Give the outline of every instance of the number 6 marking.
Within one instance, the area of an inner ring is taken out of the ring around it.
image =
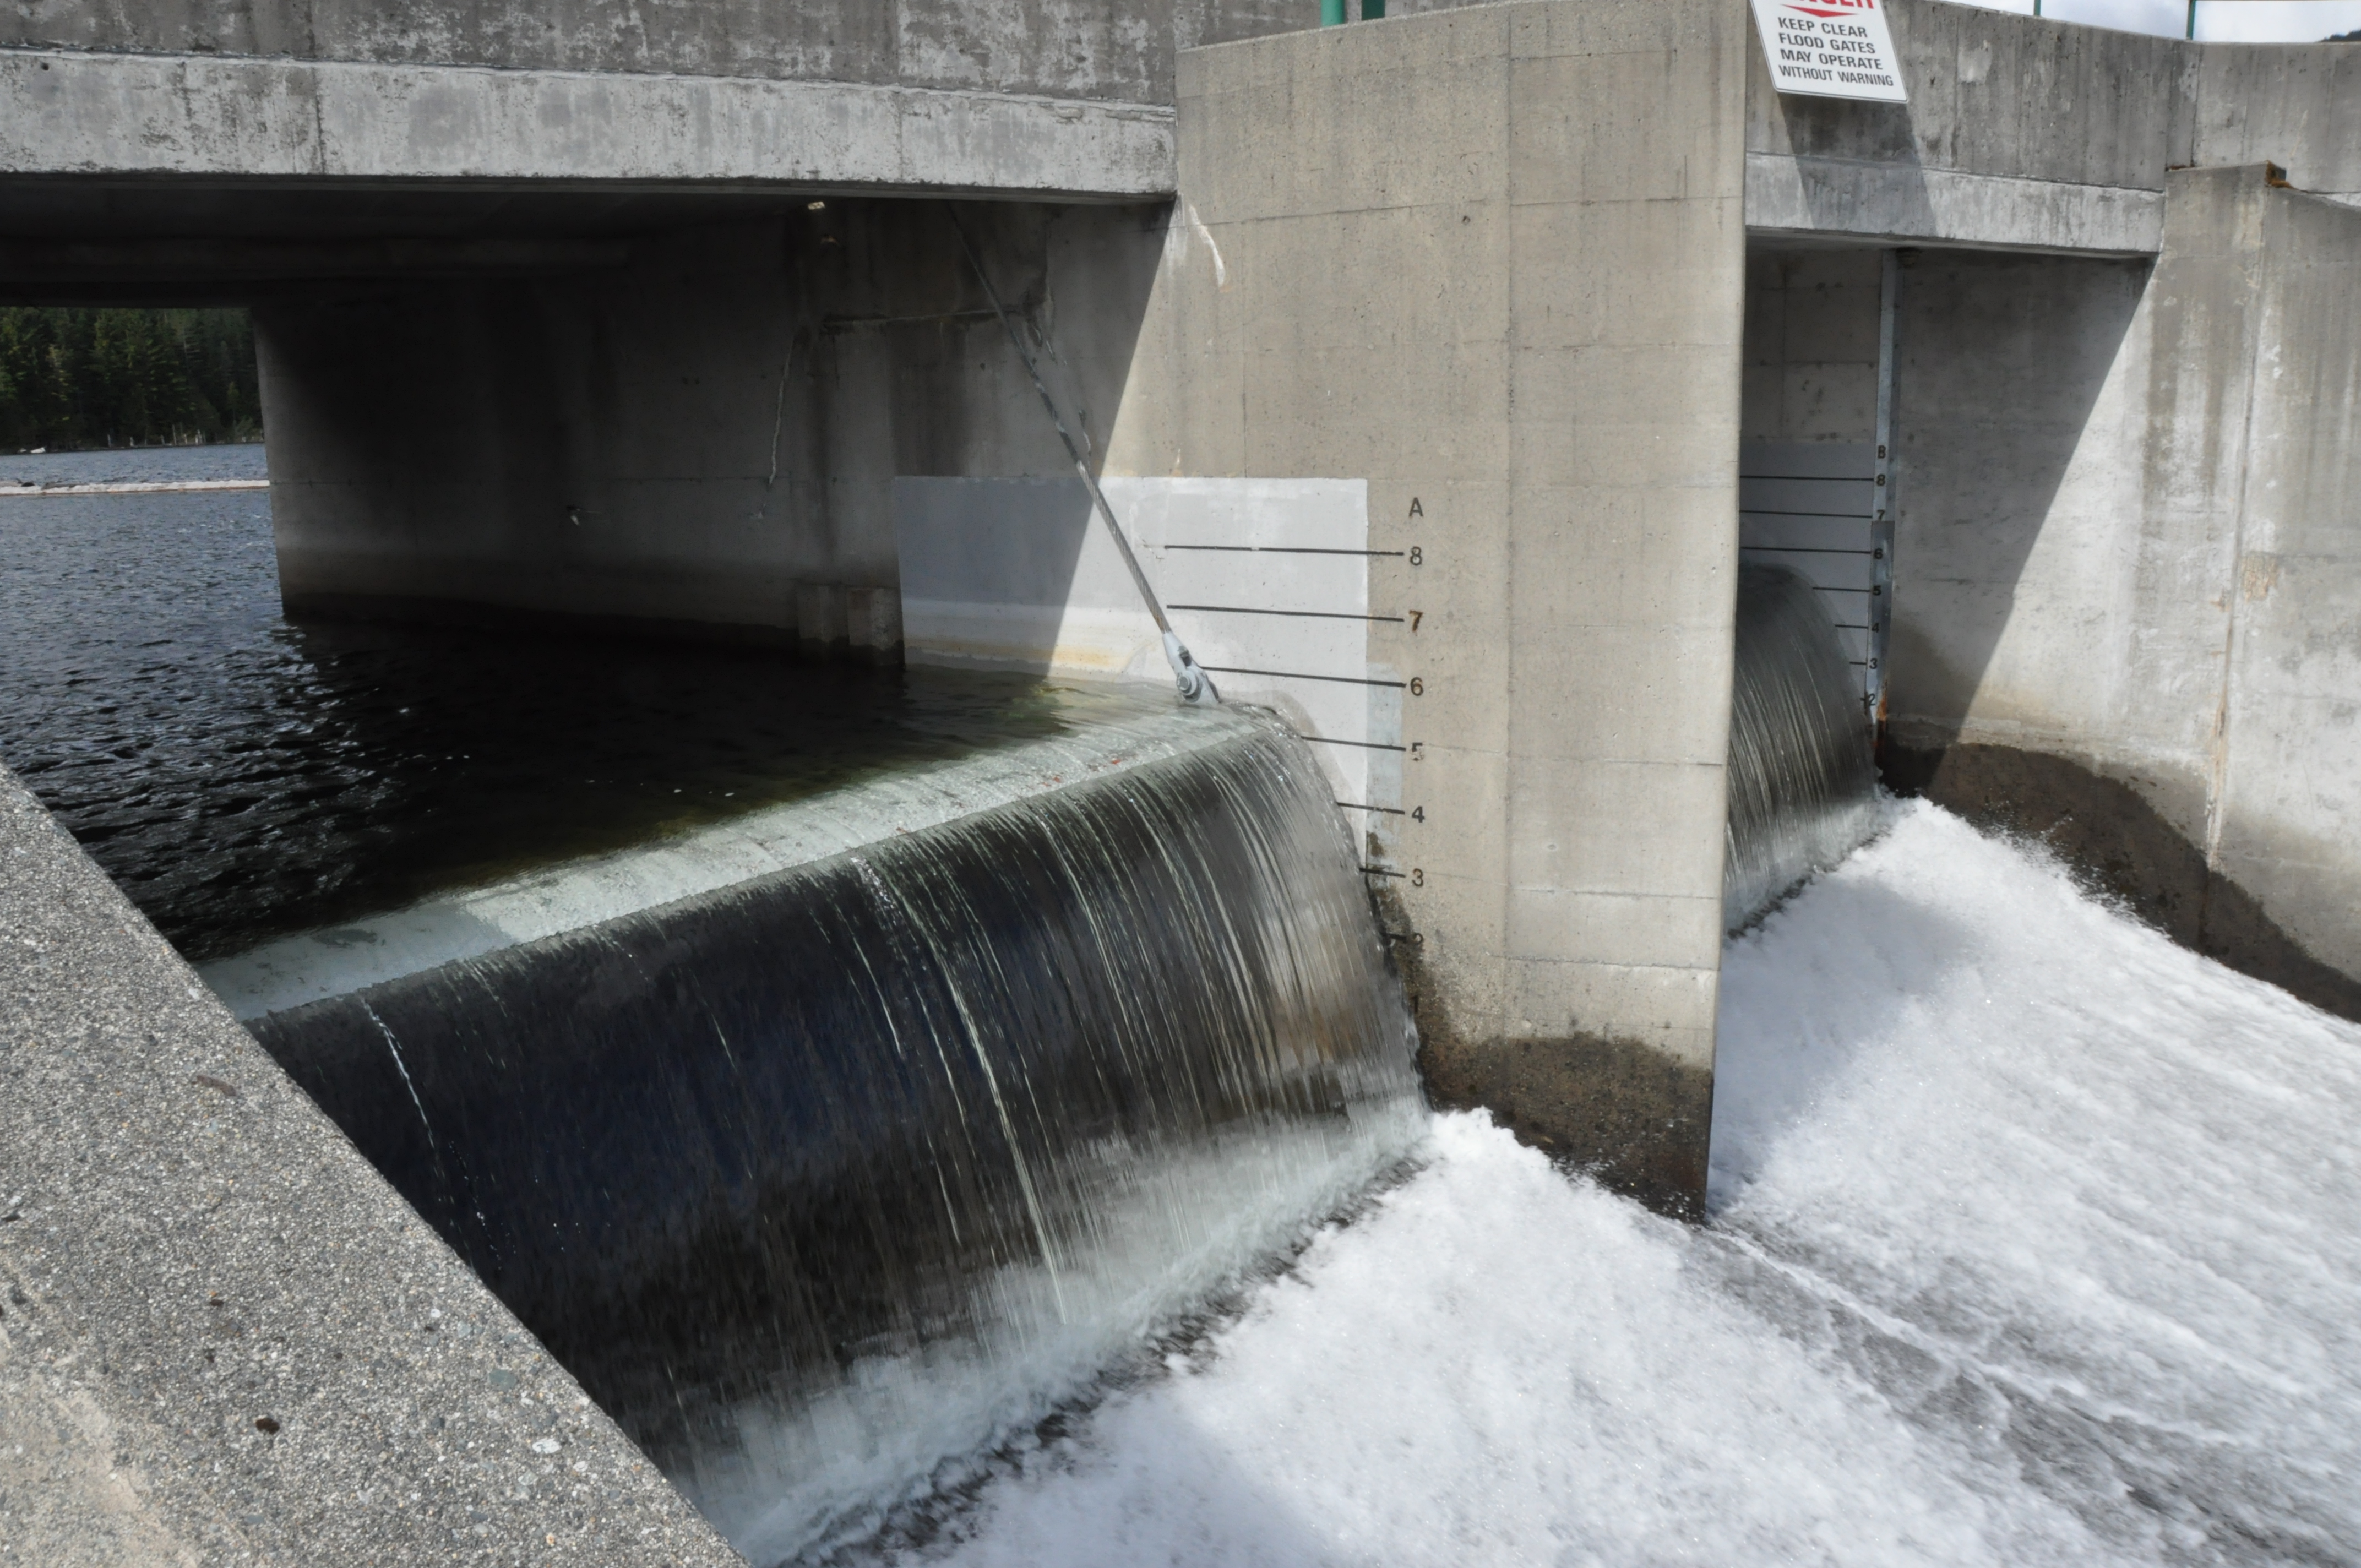
[[[1409,684],[1408,690],[1411,696],[1422,696],[1424,691],[1422,678],[1413,677]]]

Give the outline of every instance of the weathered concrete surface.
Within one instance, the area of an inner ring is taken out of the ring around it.
[[[2286,170],[2290,183],[2300,190],[2361,203],[2361,44],[2334,45],[2197,46],[2197,93],[2194,156],[2189,161],[2201,167],[2249,165],[2269,160]]]
[[[2201,857],[2205,875],[2188,886],[2225,911],[2239,898],[2312,960],[2350,980],[2361,974],[2361,862],[2349,826],[2361,818],[2361,641],[2352,613],[2361,573],[2361,211],[2274,185],[2256,168],[2177,171],[2169,179],[2163,250],[2158,264],[1926,254],[1901,272],[1897,581],[1891,714],[1898,744],[1928,756],[1958,743],[2060,758],[2127,788]],[[2086,815],[2104,803],[2078,784],[2045,803],[2022,768],[2007,787],[2020,813]],[[2241,940],[2201,910],[2190,928],[2204,949],[2232,959]]]
[[[2147,418],[2147,334],[2138,329],[2152,269],[2141,262],[1933,252],[1905,258],[1897,276],[1895,613],[1888,711],[1896,733],[1911,745],[1930,744],[1940,716],[1973,714],[1979,740],[2037,750],[2079,736],[2109,738],[2120,762],[2148,758],[2150,790],[2163,790],[2167,758],[2193,760],[2214,717],[2214,683],[2190,678],[2219,666],[2219,618],[2201,595],[2167,587],[2177,575],[2192,589],[2212,580],[2203,536],[2181,537],[2165,514],[2145,515],[2143,460]],[[2193,832],[2201,805],[2192,797],[2163,805],[2184,832]]]
[[[1742,234],[1744,9],[1705,0],[1608,5],[1562,1],[1479,7],[1193,51],[1181,58],[1181,209],[1109,457],[1114,472],[1367,477],[1372,549],[1370,606],[1404,620],[1372,627],[1370,655],[1421,684],[1405,706],[1404,824],[1388,893],[1422,945],[1415,975],[1430,1085],[1445,1100],[1482,1100],[1535,1141],[1673,1207],[1701,1195],[1719,956],[1723,795],[1734,587]]]
[[[554,183],[591,181],[678,187],[753,183],[827,190],[864,188],[1130,197],[1170,192],[1173,178],[1170,111],[1159,106],[832,82],[273,60],[0,51],[0,176]]]
[[[1778,95],[1756,40],[1749,44],[1747,220],[1760,235],[1843,236],[1897,243],[2127,255],[2154,255],[2162,244],[2164,178],[2169,168],[2277,161],[2301,189],[2353,198],[2361,184],[2361,49],[2334,45],[2272,47],[2192,44],[1929,0],[1892,0],[1886,8],[1911,100],[1896,106]]]
[[[1873,442],[1876,437],[1883,258],[1877,250],[1821,248],[1784,251],[1756,247],[1748,256],[1742,430],[1748,442],[1771,444]]]
[[[2235,389],[2241,342],[2251,343],[2242,477],[2235,477],[2235,446],[2205,478],[2218,505],[2235,501],[2231,570],[2213,586],[2228,609],[2219,727],[2208,749],[2211,808],[2204,844],[2209,865],[2252,895],[2311,952],[2350,976],[2361,977],[2361,849],[2352,831],[2361,814],[2361,211],[2271,187],[2253,169],[2175,175],[2172,201],[2188,205],[2190,237],[2179,240],[2181,213],[2174,212],[2156,287],[2169,298],[2231,289],[2249,319],[2243,331],[2219,316],[2201,352]],[[2182,484],[2199,477],[2180,461],[2199,433],[2151,419],[2150,482],[2162,479],[2169,463]],[[2200,343],[2178,344],[2178,365],[2192,367]]]
[[[552,278],[446,281],[281,297],[256,311],[283,595],[297,612],[412,613],[467,605],[598,617],[895,656],[901,639],[892,485],[898,475],[1056,476],[1071,470],[938,203],[835,201],[760,223],[711,227],[633,242],[627,266]],[[1053,386],[1086,440],[1101,444],[1115,412],[1165,234],[1161,208],[999,205],[975,209],[968,221],[1004,295],[1029,323]]]
[[[652,5],[626,0],[554,0],[547,4],[425,0],[395,7],[324,0],[174,0],[173,4],[125,5],[82,0],[26,0],[0,22],[0,49],[53,48],[150,55],[242,56],[402,65],[472,65],[511,71],[622,72],[783,79],[1170,103],[1176,49],[1305,26],[1317,17],[1294,0],[873,0]]]
[[[25,1564],[554,1563],[712,1565],[740,1562],[309,1102],[16,780],[0,770],[0,1558]]]

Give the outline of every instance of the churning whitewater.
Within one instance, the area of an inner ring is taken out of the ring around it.
[[[2361,1031],[2190,953],[2081,894],[2058,867],[1920,802],[1891,808],[1886,832],[1729,947],[1724,974],[1711,1220],[1691,1231],[1559,1174],[1477,1115],[1436,1119],[1422,1169],[1353,1223],[1329,1229],[1228,1327],[1049,1443],[1009,1458],[971,1509],[912,1552],[978,1564],[1647,1563],[2326,1563],[2361,1560],[2361,1195],[2349,1134],[2361,1116]]]

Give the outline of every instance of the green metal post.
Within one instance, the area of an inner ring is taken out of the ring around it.
[[[1383,19],[1386,14],[1386,0],[1361,0],[1361,19],[1366,20]]]
[[[1343,25],[1346,20],[1345,0],[1322,0],[1321,12],[1321,26]]]
[[[2193,41],[2198,10],[2198,0],[2189,0],[2187,21],[2186,38]]]

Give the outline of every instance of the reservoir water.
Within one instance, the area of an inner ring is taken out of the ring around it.
[[[261,446],[142,449],[0,459],[0,754],[185,954],[200,959],[237,951],[271,934],[320,927],[535,864],[619,847],[890,770],[1067,730],[1148,702],[1148,695],[1007,677],[808,663],[778,653],[362,624],[291,623],[280,616],[265,490],[11,498],[16,485],[263,477]]]

